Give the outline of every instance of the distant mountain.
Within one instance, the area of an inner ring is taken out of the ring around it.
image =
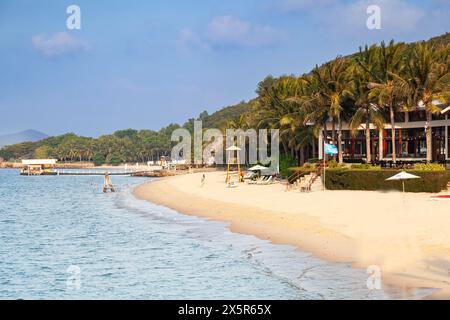
[[[20,132],[11,134],[3,135],[0,136],[0,148],[7,145],[11,145],[24,142],[33,142],[41,140],[48,137],[46,134],[35,130],[27,130]]]

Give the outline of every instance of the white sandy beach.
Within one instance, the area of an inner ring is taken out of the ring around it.
[[[221,172],[206,173],[206,182],[204,186],[200,185],[201,173],[171,177],[138,186],[135,191],[136,196],[174,209],[182,213],[200,216],[229,223],[231,231],[249,234],[278,243],[295,245],[302,250],[310,252],[329,261],[344,262],[352,262],[354,266],[364,268],[370,265],[376,265],[381,268],[383,281],[403,287],[427,287],[444,289],[435,294],[433,298],[450,298],[450,201],[441,201],[431,200],[430,194],[420,194],[392,192],[387,193],[363,191],[323,191],[308,193],[301,193],[297,191],[286,191],[285,185],[275,184],[266,186],[241,184],[236,188],[225,188],[225,173]]]

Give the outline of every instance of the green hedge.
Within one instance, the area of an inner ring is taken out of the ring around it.
[[[286,156],[280,156],[279,164],[280,174],[283,178],[288,177],[289,175],[289,168],[294,166],[297,164],[297,160],[293,157],[290,155]]]
[[[327,169],[326,174],[326,189],[331,190],[402,190],[402,181],[386,181],[386,179],[400,172],[399,170],[353,170],[338,168],[340,169]],[[405,180],[405,190],[408,192],[439,192],[446,189],[450,177],[447,171],[428,171],[408,170],[408,172],[421,177],[421,179]]]

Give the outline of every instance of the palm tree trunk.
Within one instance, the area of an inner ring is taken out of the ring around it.
[[[324,135],[323,140],[325,143],[328,143],[328,133],[327,126],[327,122],[325,121],[323,126],[324,130],[322,131],[324,131]]]
[[[282,142],[282,144],[285,156],[288,156],[288,148],[286,143],[283,139]]]
[[[392,150],[392,159],[395,164],[396,161],[396,136],[395,123],[394,108],[392,104],[390,106],[390,113],[391,131]]]
[[[342,122],[340,116],[338,119],[338,156],[339,163],[342,164],[343,162],[343,158],[342,141]]]
[[[427,111],[426,114],[427,121],[426,134],[426,140],[427,156],[426,158],[428,163],[432,162],[433,158],[432,151],[432,129],[430,125],[431,125],[432,117],[432,113]]]
[[[311,158],[315,158],[316,152],[316,142],[314,136],[312,139],[312,154]]]
[[[302,145],[300,148],[299,153],[300,151],[299,159],[300,157],[300,166],[303,166],[305,162],[305,146]]]
[[[371,140],[370,133],[371,135],[370,128],[370,124],[369,117],[367,114],[366,121],[366,143],[366,160],[367,164],[371,163],[372,162],[371,151]]]
[[[319,147],[322,148],[323,154],[323,159],[326,159],[325,148],[325,144],[328,143],[328,136],[327,123],[325,120],[323,127],[323,133],[324,135],[322,145]]]
[[[332,144],[336,144],[336,126],[334,117],[333,116],[332,123]]]

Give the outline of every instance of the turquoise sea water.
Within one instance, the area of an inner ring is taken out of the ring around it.
[[[43,177],[22,177],[17,170],[0,170],[0,299],[352,299],[419,298],[430,292],[426,290],[411,290],[406,293],[396,288],[383,286],[382,290],[368,290],[366,284],[368,276],[364,270],[351,269],[349,264],[331,264],[289,246],[275,245],[254,237],[230,233],[224,224],[179,214],[169,209],[136,199],[132,195],[133,187],[146,180],[129,177],[111,177],[119,191],[113,194],[101,194],[102,177],[53,176]]]

